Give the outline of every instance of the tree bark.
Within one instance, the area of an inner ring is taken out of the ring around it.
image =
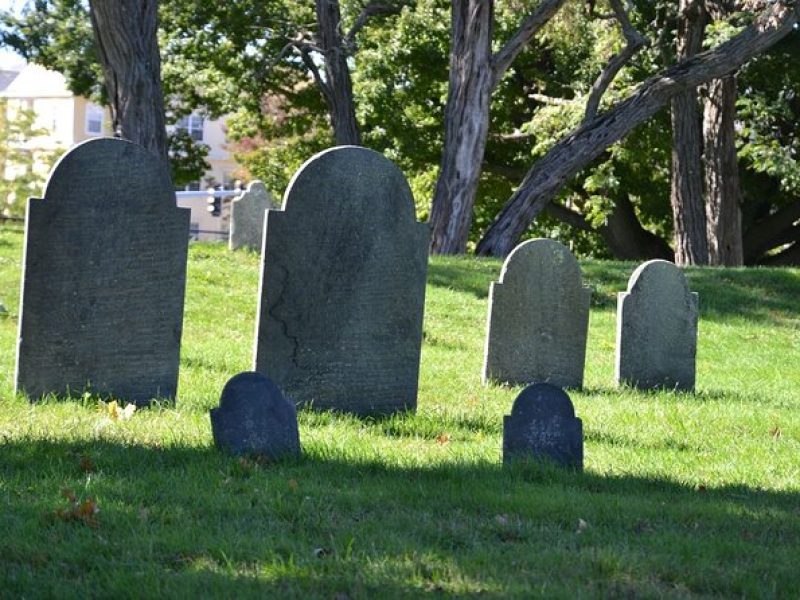
[[[748,60],[773,46],[790,32],[800,16],[800,6],[787,0],[772,3],[757,19],[755,23],[730,40],[713,49],[681,62],[648,79],[628,98],[567,135],[530,169],[520,186],[503,208],[478,245],[477,252],[482,255],[504,256],[511,251],[532,220],[553,198],[568,179],[577,173],[610,146],[653,115],[680,93],[716,78],[724,77],[735,71]]]
[[[163,92],[161,86],[160,57],[157,38],[157,22],[158,0],[90,0],[90,14],[106,89],[108,94],[113,125],[115,135],[140,144],[161,158],[169,171],[168,148],[165,124]]]
[[[453,0],[452,5],[449,91],[445,112],[445,136],[439,175],[432,203],[430,222],[432,227],[431,253],[456,254],[465,253],[488,132],[491,93],[515,59],[545,24],[554,16],[565,0],[543,0],[534,12],[527,17],[506,44],[493,57],[491,50],[493,23],[493,0]]]
[[[710,81],[704,104],[703,136],[704,140],[704,159],[706,194],[706,214],[709,260],[709,264],[721,266],[741,266],[743,262],[743,247],[741,217],[741,193],[735,139],[735,127],[737,88],[736,75]],[[710,17],[717,19],[726,18],[735,8],[731,0],[713,2],[709,9]]]
[[[493,22],[493,6],[491,0],[465,0],[452,2],[449,91],[445,112],[445,133],[443,153],[431,213],[432,234],[430,246],[431,252],[441,254],[459,254],[465,252],[487,136],[492,78],[491,63],[491,45]]]
[[[339,0],[316,0],[317,34],[318,44],[324,55],[325,77],[324,82],[319,76],[310,58],[306,56],[306,63],[313,71],[327,104],[336,145],[361,145],[360,131],[356,119],[351,77],[347,61],[348,55],[345,48],[341,24]]]
[[[707,232],[703,193],[701,116],[696,87],[677,94],[671,101],[672,134],[671,205],[673,215],[676,263],[682,265],[708,264]],[[701,51],[707,16],[702,2],[691,0],[679,0],[679,21],[677,35],[677,56],[679,61],[687,60]]]

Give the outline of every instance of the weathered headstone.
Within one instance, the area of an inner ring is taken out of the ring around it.
[[[172,399],[176,394],[182,324],[190,211],[176,207],[175,193],[163,163],[141,146],[120,139],[98,138],[79,144],[62,157],[49,176],[43,199],[29,199],[25,231],[25,248],[15,384],[33,400],[50,393],[61,396],[87,391],[143,405],[155,398]]]
[[[635,270],[629,281],[627,291],[618,294],[616,369],[616,381],[644,389],[660,388],[686,390],[694,390],[695,381],[698,311],[698,294],[690,292],[684,274],[675,264],[663,260],[654,260],[643,263]]]
[[[583,440],[582,421],[575,416],[574,407],[569,397],[561,388],[549,384],[539,383],[525,388],[516,399],[513,405],[511,415],[504,416],[503,457],[505,463],[514,458],[544,458],[552,460],[561,465],[583,469]]]
[[[262,262],[261,294],[256,332],[255,370],[268,376],[290,397],[302,405],[366,415],[389,413],[416,408],[429,233],[428,224],[416,222],[412,193],[402,173],[385,157],[366,148],[346,146],[323,151],[305,163],[293,178],[287,190],[281,211],[268,211]]]
[[[583,287],[579,265],[568,249],[556,241],[547,239],[534,239],[518,245],[506,259],[498,282],[493,282],[490,289],[488,325],[482,378],[484,382],[493,381],[521,384],[539,382],[549,383],[562,387],[581,388],[583,380],[591,290]]]
[[[279,389],[266,377],[256,372],[244,372],[233,377],[226,384],[221,395],[220,406],[210,410],[213,438],[218,448],[234,454],[254,454],[276,459],[286,456],[300,456],[300,444],[296,410],[293,402],[285,398]]]
[[[231,215],[229,239],[229,249],[234,250],[245,248],[253,250],[260,250],[262,242],[265,211],[271,208],[278,208],[271,195],[265,186],[261,181],[252,181],[241,195],[234,198],[231,204]]]

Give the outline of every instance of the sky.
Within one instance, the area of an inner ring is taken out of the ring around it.
[[[24,60],[18,55],[1,46],[0,48],[0,70],[12,69],[17,68],[24,64]],[[26,4],[26,0],[0,0],[0,11],[17,10],[21,9]]]

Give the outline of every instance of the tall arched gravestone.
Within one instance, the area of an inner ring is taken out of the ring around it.
[[[560,387],[581,388],[583,380],[591,290],[583,286],[579,265],[568,249],[558,242],[547,239],[534,239],[518,245],[506,259],[498,282],[493,282],[490,289],[488,325],[482,378],[484,382],[493,381],[521,384],[538,382],[549,383]]]
[[[190,211],[176,207],[174,190],[163,164],[145,148],[119,139],[99,138],[77,145],[61,158],[49,176],[43,199],[31,199],[28,203],[15,384],[33,400],[50,393],[63,396],[88,391],[143,405],[154,398],[173,399],[177,389]]]
[[[272,208],[278,208],[270,193],[261,181],[252,181],[241,195],[233,199],[231,206],[231,215],[229,239],[229,249],[234,250],[242,248],[247,248],[253,250],[260,250],[263,236],[263,228],[266,210]]]
[[[639,266],[630,277],[627,291],[618,294],[616,369],[616,383],[624,383],[643,389],[663,388],[687,390],[693,390],[695,385],[695,368],[699,294],[690,292],[683,272],[672,263],[664,260],[651,260]]]
[[[255,370],[265,375],[298,404],[365,415],[389,413],[416,408],[429,234],[428,224],[416,222],[412,193],[403,175],[388,159],[366,148],[346,146],[330,149],[314,156],[296,172],[284,196],[283,211],[267,211],[255,350]]]

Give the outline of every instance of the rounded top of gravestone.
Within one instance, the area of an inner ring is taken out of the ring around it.
[[[539,238],[526,241],[515,247],[506,259],[503,265],[500,277],[500,283],[511,283],[517,279],[538,279],[546,273],[556,274],[565,280],[574,280],[579,286],[582,278],[578,262],[569,250],[562,244],[554,240],[545,238]]]
[[[69,149],[55,164],[48,178],[44,191],[44,198],[57,197],[58,202],[86,202],[86,182],[94,180],[101,181],[108,181],[106,170],[113,170],[114,180],[114,190],[97,190],[101,193],[123,189],[135,194],[140,190],[142,203],[166,203],[174,208],[176,204],[173,188],[165,165],[156,155],[139,144],[117,138],[101,137],[82,142]]]
[[[272,399],[283,398],[282,392],[269,378],[258,372],[242,372],[232,377],[224,386],[220,400],[220,407],[227,411],[236,409],[240,403],[249,401],[254,398],[263,399],[268,402]]]
[[[688,283],[682,270],[673,263],[662,259],[655,259],[643,263],[634,271],[629,280],[627,290],[629,292],[637,292],[643,290],[647,290],[652,293],[659,293],[659,290],[670,290],[681,289],[688,295],[689,291]]]
[[[235,201],[239,201],[243,198],[245,194],[252,194],[257,193],[266,197],[269,197],[269,192],[263,182],[259,180],[252,180],[247,186],[245,190],[233,199]]]
[[[569,397],[560,387],[545,383],[536,383],[525,388],[514,401],[511,413],[512,419],[535,420],[540,420],[558,417],[568,419],[576,417],[574,407]]]
[[[287,212],[304,212],[318,217],[320,210],[325,209],[346,210],[348,206],[363,209],[362,218],[380,221],[389,215],[396,220],[416,222],[414,199],[405,177],[395,164],[378,152],[359,146],[337,146],[318,153],[305,162],[293,176],[284,195],[283,210]],[[374,201],[376,194],[381,194],[383,202]]]

